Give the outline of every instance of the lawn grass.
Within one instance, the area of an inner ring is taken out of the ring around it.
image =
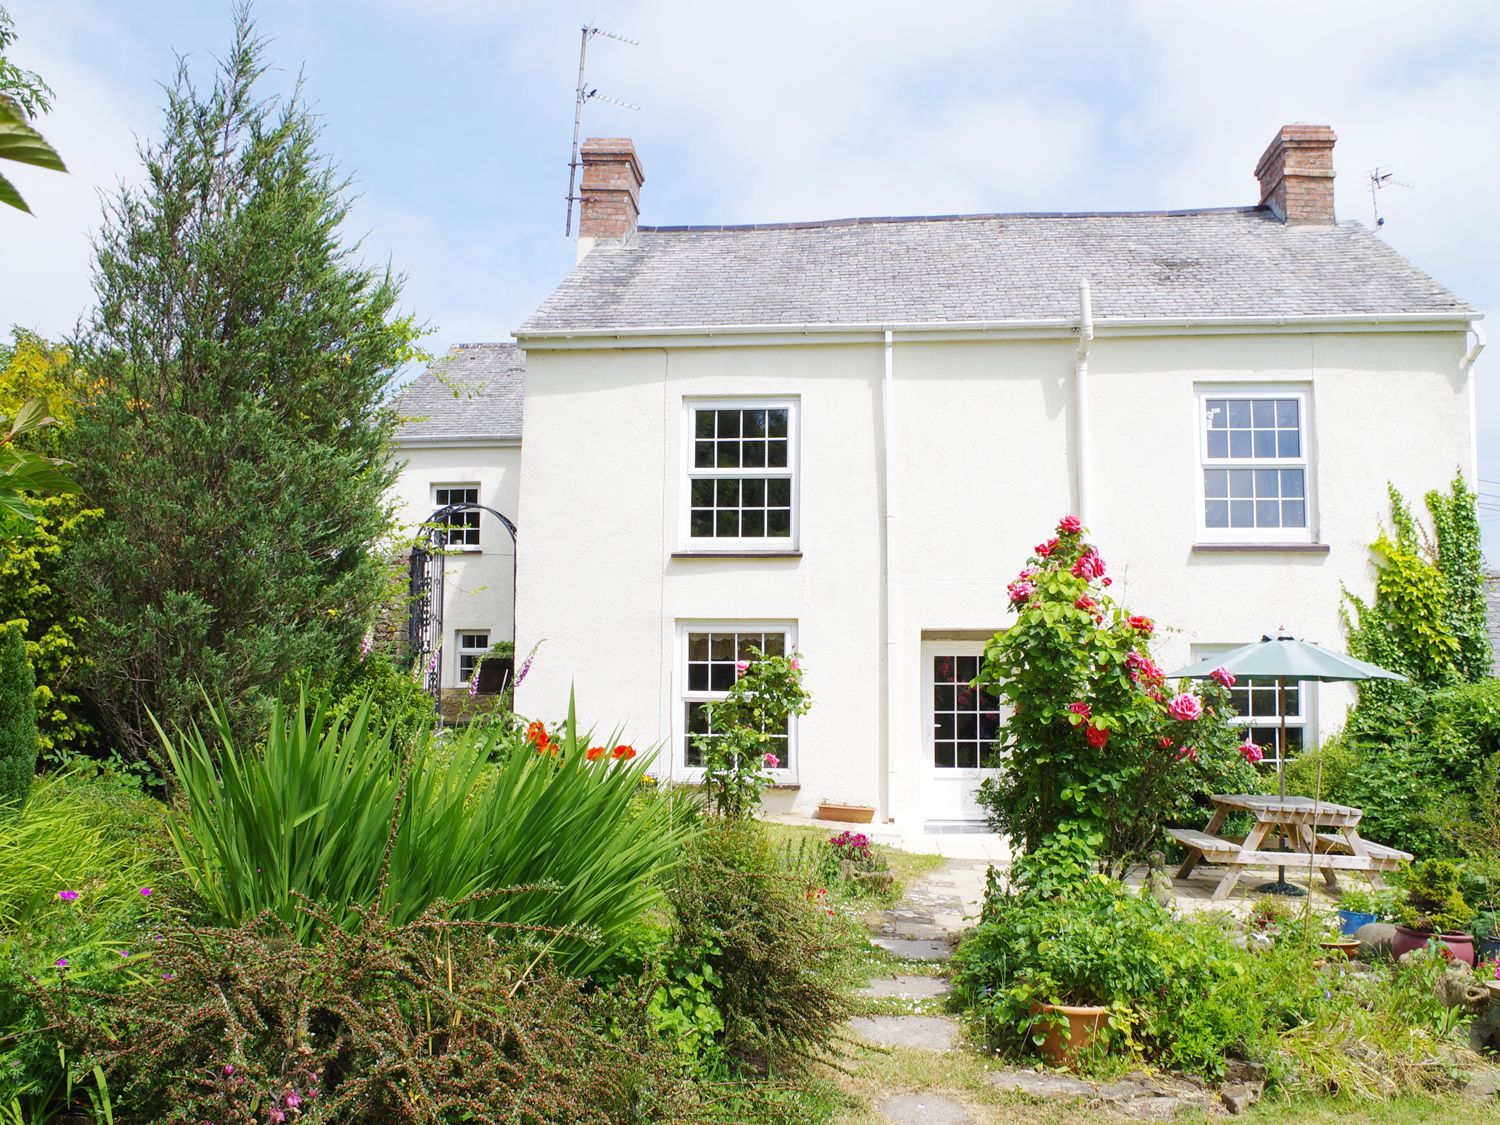
[[[938,854],[910,852],[902,849],[876,844],[879,853],[889,866],[898,882],[904,887],[944,866],[944,858]],[[795,847],[805,842],[807,846],[823,843],[838,833],[823,826],[792,825],[763,820],[763,826],[774,841],[784,846]],[[850,830],[861,831],[865,826],[853,825]]]

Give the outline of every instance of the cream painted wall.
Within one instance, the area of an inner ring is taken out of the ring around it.
[[[506,529],[489,514],[481,514],[479,550],[448,555],[445,560],[444,632],[442,687],[459,687],[456,633],[463,631],[488,631],[492,642],[512,639],[514,546]],[[406,528],[415,528],[435,510],[434,489],[439,486],[478,485],[480,503],[501,512],[517,523],[521,451],[517,443],[484,445],[442,446],[400,445],[398,453],[404,463],[392,494],[402,523]]]
[[[659,769],[683,777],[680,754],[678,621],[795,621],[816,704],[800,722],[796,788],[771,794],[772,806],[809,812],[823,798],[870,803],[905,827],[920,824],[933,795],[920,647],[924,637],[980,636],[1008,622],[1004,586],[1059,516],[1077,505],[1072,339],[896,342],[892,417],[890,757],[882,761],[885,726],[880,416],[883,357],[879,344],[529,350],[521,521],[519,643],[547,638],[518,703],[527,714],[559,717],[576,683],[580,714],[607,730],[622,722],[637,745],[673,742]],[[1338,647],[1340,586],[1367,593],[1372,573],[1367,547],[1385,513],[1388,479],[1414,498],[1468,469],[1472,417],[1459,363],[1464,339],[1456,332],[1419,333],[1109,336],[1096,338],[1089,368],[1090,474],[1087,518],[1124,601],[1166,625],[1157,653],[1168,668],[1187,661],[1193,644],[1243,642],[1279,624]],[[1320,553],[1198,552],[1197,385],[1216,382],[1309,386]],[[685,396],[796,396],[800,402],[801,559],[681,559]],[[1325,733],[1339,727],[1350,693],[1334,686],[1319,692],[1317,726]]]

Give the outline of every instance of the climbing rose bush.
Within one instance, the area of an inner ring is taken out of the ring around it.
[[[1010,707],[1011,713],[990,761],[1001,771],[983,783],[979,796],[992,826],[1025,852],[1060,851],[1120,870],[1160,845],[1167,824],[1192,824],[1202,818],[1210,792],[1255,792],[1263,786],[1251,763],[1260,753],[1230,722],[1229,674],[1170,686],[1148,647],[1159,626],[1151,618],[1130,612],[1112,599],[1107,564],[1075,515],[1060,519],[1054,535],[1038,545],[1006,593],[1017,621],[988,641],[978,680]]]

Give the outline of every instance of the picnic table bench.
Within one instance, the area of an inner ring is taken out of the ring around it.
[[[1299,797],[1281,797],[1252,794],[1211,795],[1215,810],[1204,829],[1169,829],[1169,833],[1187,848],[1188,855],[1175,876],[1184,880],[1204,861],[1228,868],[1210,897],[1220,902],[1232,892],[1245,868],[1255,864],[1318,869],[1330,889],[1338,889],[1337,870],[1363,872],[1375,887],[1384,885],[1380,872],[1395,870],[1413,858],[1410,853],[1362,839],[1356,829],[1364,813],[1361,809]],[[1255,820],[1250,832],[1243,840],[1217,835],[1229,814],[1247,811]],[[1268,836],[1285,841],[1287,850],[1274,850],[1265,846]],[[1319,832],[1318,828],[1333,828],[1334,832]]]

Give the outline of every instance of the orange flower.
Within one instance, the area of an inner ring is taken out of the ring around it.
[[[595,746],[588,749],[585,753],[586,760],[590,762],[596,761],[606,753],[606,748],[602,746]]]
[[[636,756],[636,752],[634,748],[628,745],[620,745],[615,747],[611,753],[613,758],[620,761],[627,761]]]
[[[526,740],[544,749],[550,741],[544,724],[540,721],[532,721],[528,726],[526,732]]]

